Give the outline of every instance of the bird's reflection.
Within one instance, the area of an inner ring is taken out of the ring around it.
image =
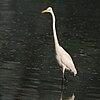
[[[75,98],[74,92],[73,95],[67,98],[66,100],[74,100]]]
[[[61,94],[59,100],[64,100],[62,99],[67,100],[74,100],[75,98],[75,96],[72,85],[66,84],[68,85],[66,89],[64,89],[64,84],[61,84]],[[65,94],[65,92],[66,92],[66,93]]]
[[[62,93],[61,95],[59,100],[62,100]]]
[[[72,95],[65,98],[65,100],[74,100],[75,98],[74,92]],[[59,100],[63,100],[63,98],[62,93]]]

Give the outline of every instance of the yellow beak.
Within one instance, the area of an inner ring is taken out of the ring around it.
[[[48,10],[44,10],[40,13],[44,13],[48,12]]]

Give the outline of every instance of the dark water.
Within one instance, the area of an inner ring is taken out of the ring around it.
[[[65,1],[59,0],[39,0],[41,1],[33,0],[0,0],[0,100],[61,100],[61,96],[65,100],[100,100],[100,61],[99,63],[100,57],[100,28],[100,12],[99,1],[93,0],[63,0]],[[66,51],[68,51],[72,57],[78,70],[78,74],[75,78],[74,76],[67,72],[65,74],[68,79],[68,82],[64,82],[64,86],[63,93],[61,93],[61,79],[62,73],[56,61],[55,56],[54,44],[51,24],[52,24],[51,18],[49,14],[41,14],[41,11],[49,6],[52,6],[56,14],[57,22],[57,30],[59,41],[62,47],[64,47]]]

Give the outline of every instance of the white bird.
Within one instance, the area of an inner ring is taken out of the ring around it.
[[[42,13],[44,13],[48,12],[52,15],[53,23],[53,30],[54,40],[55,46],[56,58],[59,64],[62,68],[63,74],[62,73],[62,78],[64,78],[64,74],[65,70],[67,70],[75,74],[73,75],[76,76],[77,72],[76,68],[75,67],[73,61],[71,57],[59,44],[57,37],[55,23],[56,20],[55,17],[53,10],[51,7],[46,8],[48,9],[42,11]]]

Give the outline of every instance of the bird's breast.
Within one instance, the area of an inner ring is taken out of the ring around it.
[[[59,65],[61,66],[61,60],[59,55],[56,55],[56,58]]]

